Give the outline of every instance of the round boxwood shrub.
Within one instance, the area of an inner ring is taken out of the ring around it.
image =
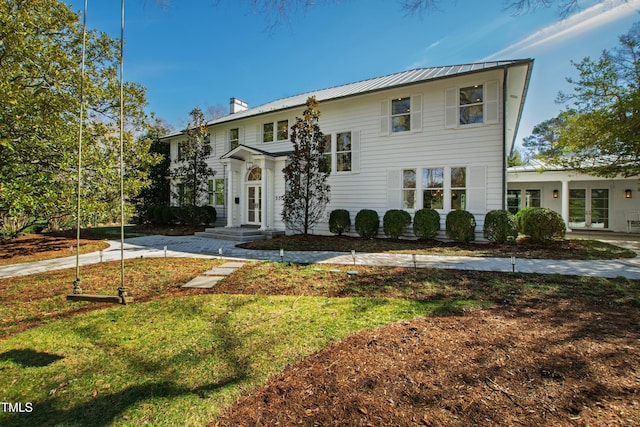
[[[424,208],[416,211],[414,218],[413,225],[414,234],[420,239],[428,240],[434,238],[440,230],[440,215],[436,210],[428,208]]]
[[[215,225],[215,223],[217,219],[217,212],[215,208],[215,207],[207,205],[206,205],[202,207],[203,213],[202,217],[204,221],[203,221],[205,225]]]
[[[525,234],[523,229],[523,225],[524,219],[529,212],[535,208],[524,208],[520,210],[515,214],[515,216],[516,226],[518,231],[523,234]]]
[[[548,208],[535,207],[537,208],[532,208],[522,216],[522,233],[530,237],[533,242],[547,242],[553,240],[565,238],[566,226],[560,214]]]
[[[329,218],[329,231],[335,234],[341,235],[346,232],[350,231],[351,224],[350,215],[349,211],[342,209],[338,209],[331,211]]]
[[[408,225],[411,224],[411,217],[409,213],[403,210],[392,209],[387,211],[383,217],[383,230],[386,235],[394,239],[398,239],[405,231]]]
[[[455,242],[466,243],[475,240],[475,232],[476,222],[474,216],[470,212],[463,210],[453,210],[447,214],[446,221],[446,233],[449,238]]]
[[[492,210],[486,214],[483,230],[484,237],[491,242],[498,243],[503,243],[510,239],[514,239],[517,238],[518,232],[514,215],[508,211],[504,210]]]
[[[372,238],[376,236],[378,232],[379,226],[379,216],[377,212],[373,210],[367,209],[361,209],[357,214],[355,218],[355,227],[356,231],[361,237],[368,238]]]

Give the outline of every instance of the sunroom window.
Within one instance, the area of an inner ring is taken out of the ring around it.
[[[416,169],[410,169],[408,170],[403,170],[403,209],[416,209]]]
[[[466,168],[462,167],[451,167],[451,209],[460,210],[466,210]]]

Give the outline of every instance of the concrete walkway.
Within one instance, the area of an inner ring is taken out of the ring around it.
[[[235,242],[190,236],[147,236],[127,239],[124,246],[124,258],[161,257],[221,258],[231,260],[281,260],[280,251],[260,251],[235,248]],[[640,279],[640,258],[633,259],[596,261],[543,260],[535,259],[516,259],[515,271],[527,273],[555,273],[559,274],[610,277],[622,276],[633,279]],[[495,258],[417,255],[416,260],[417,267],[508,272],[513,270],[510,258]],[[75,267],[75,256],[44,261],[0,266],[0,278],[5,278]],[[285,251],[282,261],[301,263],[354,264],[354,258],[351,253],[325,251],[293,252]],[[412,254],[355,253],[355,264],[388,266],[415,267]],[[120,241],[109,241],[110,247],[103,251],[80,256],[80,266],[106,261],[120,260]],[[624,235],[600,239],[617,245],[640,251],[640,244],[636,238],[630,238]]]

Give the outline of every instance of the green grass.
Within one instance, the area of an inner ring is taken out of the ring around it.
[[[153,425],[202,425],[215,418],[218,413],[237,398],[243,390],[251,388],[293,363],[343,337],[366,328],[375,328],[399,320],[431,313],[439,305],[404,299],[300,297],[287,296],[202,295],[181,298],[167,299],[91,312],[32,329],[0,342],[0,399],[4,402],[32,402],[32,413],[0,413],[0,424],[4,426],[63,425],[127,425],[149,423]]]

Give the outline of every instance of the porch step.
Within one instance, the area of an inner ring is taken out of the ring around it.
[[[240,242],[246,242],[258,240],[264,240],[268,238],[271,233],[263,232],[256,228],[248,228],[243,227],[239,228],[206,228],[204,232],[196,232],[195,236],[222,240],[226,240]]]

